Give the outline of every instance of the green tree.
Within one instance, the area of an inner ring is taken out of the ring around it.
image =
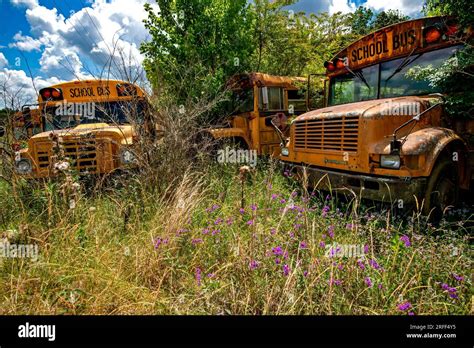
[[[207,96],[212,99],[216,92],[229,76],[235,73],[243,71],[249,68],[252,49],[252,14],[246,0],[157,0],[160,11],[157,15],[149,4],[144,5],[149,17],[145,21],[145,26],[151,34],[151,41],[142,44],[141,50],[145,57],[144,65],[148,76],[154,88],[159,94],[173,98],[178,103],[183,103]]]
[[[451,116],[457,118],[474,119],[474,91],[466,86],[472,86],[474,82],[474,48],[472,36],[466,35],[465,48],[460,52],[443,64],[440,68],[436,69],[429,67],[423,69],[415,68],[409,72],[416,78],[420,78],[427,79],[431,85],[440,88],[442,92],[447,95],[446,102],[446,109]],[[454,16],[459,23],[458,32],[472,33],[474,22],[474,2],[466,0],[427,0],[423,10],[426,15],[431,16]]]
[[[363,6],[359,6],[355,12],[351,16],[351,30],[354,35],[363,36],[368,34],[371,32],[390,25],[405,21],[410,19],[410,17],[405,15],[398,10],[388,10],[375,13],[370,9]]]

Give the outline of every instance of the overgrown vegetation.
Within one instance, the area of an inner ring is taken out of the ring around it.
[[[34,186],[20,181],[13,188],[2,183],[0,199],[0,227],[10,243],[38,244],[39,260],[2,258],[0,276],[0,313],[5,314],[39,313],[110,314],[231,314],[469,314],[471,303],[471,263],[466,225],[473,217],[464,215],[464,223],[444,223],[437,227],[429,226],[418,216],[405,222],[392,218],[389,212],[378,212],[355,201],[343,203],[330,194],[301,192],[280,174],[275,163],[262,163],[256,171],[246,172],[243,182],[235,165],[207,167],[192,173],[185,173],[163,190],[147,186],[138,176],[129,180],[127,188],[106,192],[74,194],[64,188],[69,183],[64,179]],[[359,247],[356,257],[341,257],[347,245]],[[240,207],[243,184],[244,208]]]
[[[142,48],[147,57],[145,66],[156,91],[154,122],[162,126],[164,137],[160,141],[141,137],[140,170],[104,178],[81,179],[67,168],[49,181],[28,181],[10,176],[0,177],[0,234],[4,243],[38,245],[38,259],[0,257],[0,314],[393,314],[405,315],[440,314],[470,314],[472,304],[472,272],[470,236],[473,223],[472,211],[464,208],[456,219],[445,219],[435,227],[417,213],[406,219],[395,218],[387,207],[373,206],[354,197],[344,201],[330,192],[308,192],[282,175],[278,163],[262,158],[255,169],[233,165],[218,165],[209,158],[206,143],[196,137],[208,124],[203,122],[223,99],[223,82],[231,73],[255,70],[278,74],[303,75],[309,72],[322,72],[322,62],[351,41],[373,29],[404,19],[402,14],[389,12],[382,16],[360,8],[355,15],[291,15],[281,9],[289,2],[254,1],[252,6],[245,1],[214,1],[158,1],[164,15],[158,18],[151,13],[147,25],[154,39]],[[163,35],[158,28],[166,28],[168,35]],[[0,168],[5,175],[5,161]]]

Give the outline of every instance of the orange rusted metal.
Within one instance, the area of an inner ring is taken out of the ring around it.
[[[446,119],[440,96],[432,95],[417,95],[363,101],[331,106],[305,113],[292,122],[289,141],[285,146],[288,150],[288,156],[279,156],[289,169],[294,171],[297,177],[311,184],[356,192],[365,197],[377,200],[391,200],[395,197],[412,200],[414,196],[424,197],[426,184],[441,154],[453,157],[453,165],[459,165],[459,186],[467,190],[470,186],[472,166],[469,162],[469,152],[473,150],[467,139],[472,137],[472,124],[467,120],[459,120],[453,125]],[[425,28],[438,28],[453,19],[449,17],[433,17],[413,20],[383,28],[353,43],[336,55],[331,66],[332,71],[326,71],[330,81],[340,75],[386,61],[428,51],[432,51],[460,44],[464,36],[448,37],[440,34],[439,42],[428,44],[423,36]],[[390,168],[381,166],[381,158],[387,155],[400,157],[400,168]],[[394,147],[394,131],[409,121],[397,132],[396,139],[400,145],[399,149]],[[334,69],[342,59],[345,65]],[[422,114],[417,122],[413,122],[413,117]],[[393,104],[398,108],[394,113]]]
[[[234,115],[230,118],[228,127],[215,127],[208,130],[215,139],[231,139],[243,141],[249,149],[256,150],[259,155],[267,155],[278,156],[280,151],[280,139],[269,121],[275,117],[282,117],[287,119],[292,116],[300,115],[301,113],[306,111],[306,100],[303,92],[301,100],[290,100],[288,96],[289,91],[295,91],[300,90],[302,86],[306,86],[306,79],[302,77],[291,77],[277,76],[256,72],[246,74],[238,74],[229,79],[227,84],[228,88],[233,90],[240,89],[247,89],[252,91],[253,103],[253,107],[251,111],[239,113]],[[260,95],[263,87],[281,89],[282,97],[282,103],[280,108],[275,110],[266,110],[262,108]],[[293,104],[293,113],[290,112],[291,106]]]

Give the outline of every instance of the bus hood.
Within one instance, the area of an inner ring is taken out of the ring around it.
[[[427,97],[405,96],[407,97],[402,97],[381,99],[364,101],[327,107],[308,112],[296,118],[295,121],[299,121],[324,118],[341,117],[346,115],[357,116],[364,118],[378,118],[386,116],[413,116],[429,107],[432,102],[436,102],[438,98],[433,96]]]
[[[120,139],[120,143],[125,144],[131,144],[134,133],[134,128],[130,125],[109,125],[105,123],[95,123],[93,124],[86,124],[75,126],[77,127],[58,130],[48,131],[37,134],[31,138],[34,141],[49,139],[54,136],[61,137],[76,137],[85,136],[93,134],[100,137],[109,137],[117,139]]]

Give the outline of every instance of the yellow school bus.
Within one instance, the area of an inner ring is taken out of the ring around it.
[[[272,120],[277,123],[279,130],[284,133],[288,127],[288,120],[293,116],[299,115],[307,110],[305,93],[306,79],[299,77],[284,77],[255,72],[253,73],[239,74],[232,77],[227,84],[232,93],[230,107],[230,117],[226,126],[216,127],[209,130],[214,139],[228,139],[249,150],[256,150],[258,155],[269,155],[278,156],[280,149],[280,137],[271,124]]]
[[[137,126],[146,122],[149,105],[146,93],[137,85],[118,80],[86,80],[66,82],[39,90],[38,105],[39,123],[43,131],[28,138],[27,148],[20,149],[16,156],[15,166],[18,174],[33,178],[45,178],[53,176],[58,173],[58,163],[63,163],[59,168],[68,168],[79,174],[108,174],[119,168],[134,166],[136,160],[133,146],[135,142]]]
[[[341,51],[330,61],[326,62],[326,107],[311,111],[296,118],[292,123],[288,141],[282,149],[281,159],[287,166],[286,170],[300,180],[306,180],[310,186],[334,189],[378,201],[390,202],[402,208],[418,203],[425,213],[440,217],[445,209],[457,204],[461,191],[472,190],[473,143],[472,138],[474,127],[472,116],[447,117],[443,103],[444,97],[423,77],[414,79],[413,72],[417,69],[441,67],[448,59],[461,53],[471,30],[460,31],[454,18],[431,17],[412,20],[389,26],[374,32],[353,43]]]

